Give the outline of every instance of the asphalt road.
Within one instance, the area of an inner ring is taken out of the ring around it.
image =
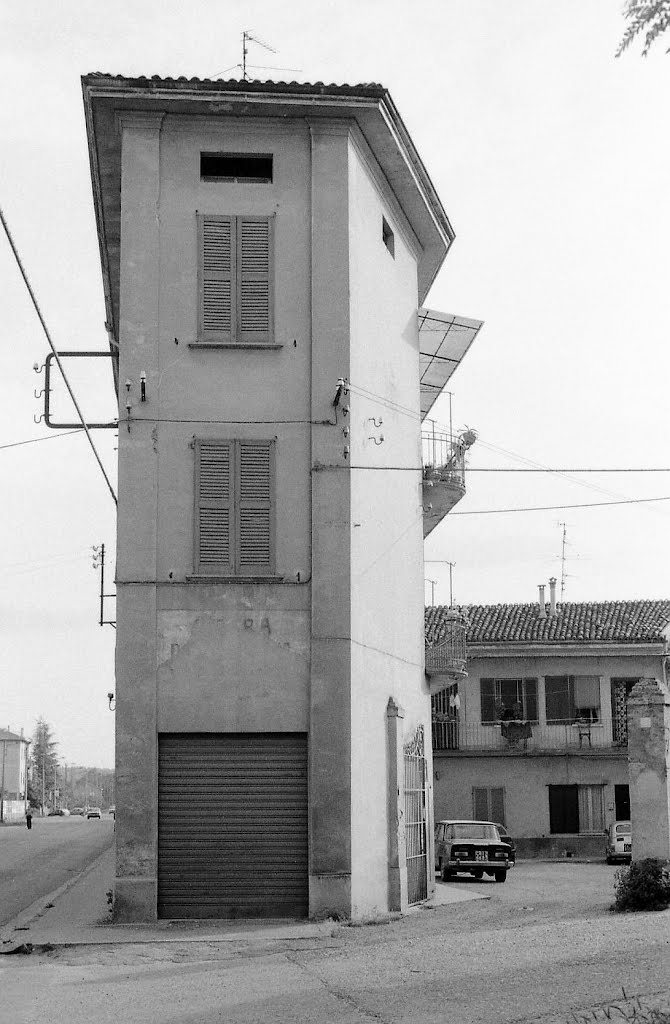
[[[0,928],[37,899],[51,892],[80,872],[110,846],[114,839],[113,820],[104,814],[102,819],[86,819],[79,816],[44,818],[33,818],[33,827],[29,831],[25,825],[0,827]]]
[[[193,933],[181,939],[177,932],[165,942],[63,947],[0,965],[3,1005],[17,1020],[53,1024],[148,1024],[501,1024],[554,1024],[558,1022],[621,1020],[624,1014],[612,1006],[624,997],[640,996],[670,1009],[670,912],[617,915],[610,912],[615,870],[603,864],[527,863],[515,867],[505,884],[465,879],[449,883],[449,889],[478,892],[491,898],[418,909],[403,918],[384,924],[354,927],[336,924],[323,936],[275,940],[263,935],[200,941]]]

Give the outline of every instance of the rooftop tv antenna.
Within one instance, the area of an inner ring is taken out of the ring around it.
[[[242,73],[242,81],[249,81],[248,68],[270,70],[300,72],[302,69],[257,65],[247,65],[247,58],[249,50],[248,43],[252,42],[272,53],[277,52],[274,48],[256,36],[252,34],[250,30],[244,30],[242,34],[242,62],[217,73],[209,77],[216,78],[235,69],[240,69]]]
[[[558,524],[562,529],[561,560],[561,577],[560,600],[563,602],[565,587],[565,582],[566,578],[565,567],[566,556],[565,551],[566,550],[567,524],[563,522],[559,522]]]

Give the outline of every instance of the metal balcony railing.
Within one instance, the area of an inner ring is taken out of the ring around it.
[[[509,720],[489,724],[467,723],[452,716],[434,714],[432,726],[434,750],[448,750],[519,753],[547,751],[561,751],[620,748],[619,744],[613,739],[611,721],[593,722],[566,720],[543,723]]]
[[[474,435],[469,444],[471,432],[467,432],[463,435],[456,436],[448,433],[432,430],[424,430],[421,436],[422,446],[423,477],[425,482],[430,484],[443,483],[465,490],[465,453],[474,441]]]
[[[444,635],[431,645],[425,647],[425,669],[427,676],[445,676],[458,679],[467,676],[467,670],[466,621],[462,615],[454,610],[447,613],[444,625],[445,630]]]

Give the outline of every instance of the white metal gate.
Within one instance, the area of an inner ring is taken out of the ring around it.
[[[404,746],[404,766],[406,861],[408,885],[408,901],[411,905],[427,898],[427,831],[426,796],[426,765],[423,726],[419,726],[413,738]]]

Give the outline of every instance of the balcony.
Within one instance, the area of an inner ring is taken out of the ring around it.
[[[465,494],[465,453],[476,440],[476,432],[468,430],[458,436],[433,430],[422,430],[423,494],[423,508],[424,538],[433,530]]]
[[[596,722],[565,720],[550,723],[552,724],[510,720],[488,724],[466,723],[447,714],[443,715],[433,713],[433,750],[509,754],[525,754],[579,752],[586,753],[596,751],[625,752],[626,747],[612,736],[611,721]]]
[[[459,612],[451,610],[447,614],[444,627],[444,634],[431,645],[425,647],[425,673],[429,676],[431,693],[435,693],[467,677],[466,621]]]

